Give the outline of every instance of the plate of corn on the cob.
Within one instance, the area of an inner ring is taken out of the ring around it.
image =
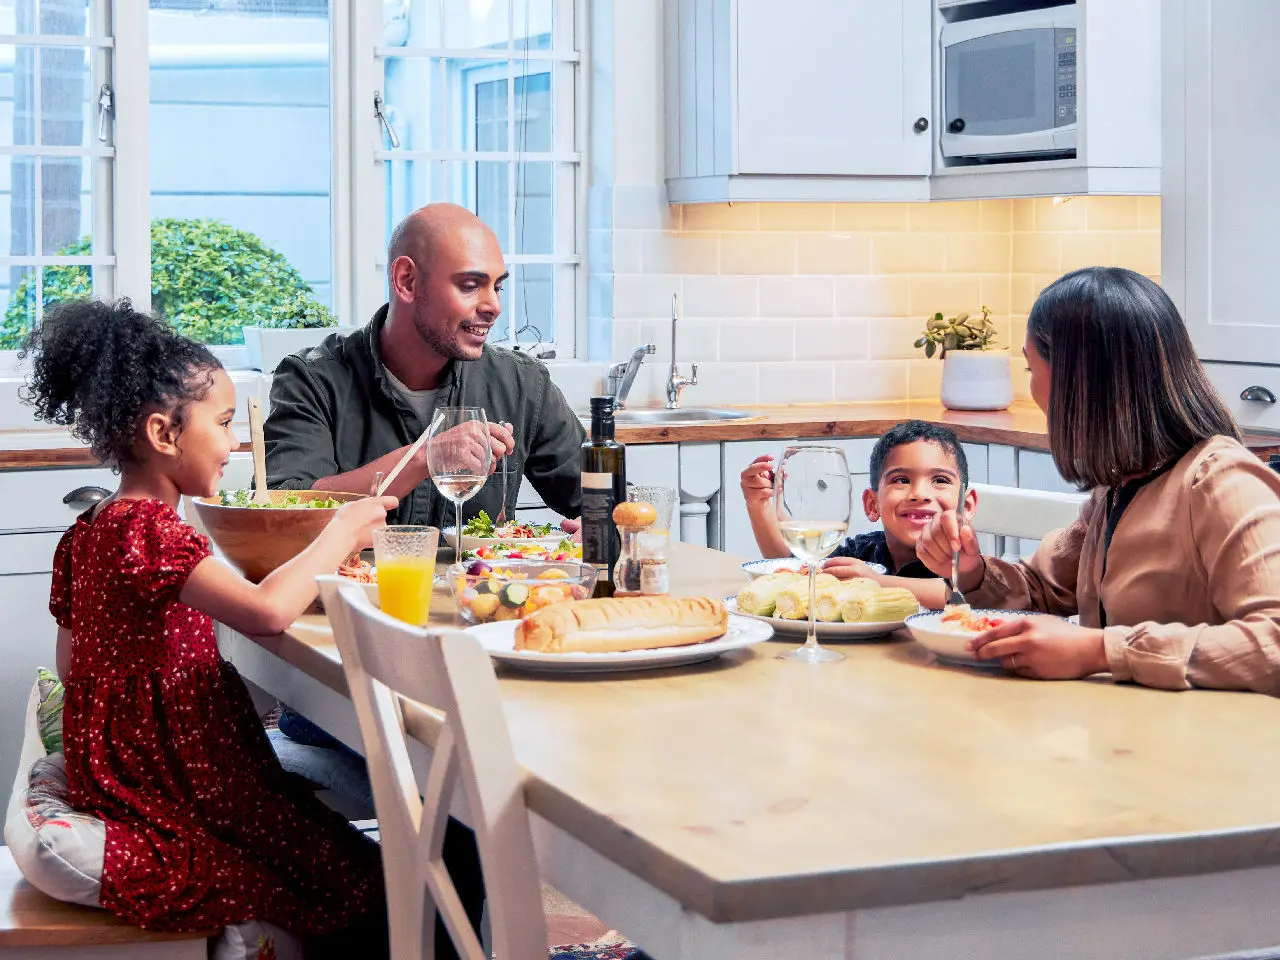
[[[808,565],[794,557],[784,557],[751,561],[741,564],[742,569],[748,573],[753,579],[775,573],[786,572],[798,573],[807,577],[808,571]],[[883,574],[887,572],[883,565],[875,563],[866,563],[868,567],[876,573]]]
[[[839,579],[829,574],[819,573],[816,578],[816,631],[819,636],[829,639],[870,637],[884,635],[902,627],[907,617],[922,611],[918,601],[910,591],[902,588],[886,588],[867,578]],[[776,636],[802,638],[808,634],[809,588],[808,576],[789,571],[781,571],[756,578],[735,596],[725,599],[729,612],[762,620],[772,625]]]

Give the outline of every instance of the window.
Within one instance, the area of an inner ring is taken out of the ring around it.
[[[112,95],[111,60],[113,46],[106,0],[0,0],[0,302],[5,306],[0,322],[0,350],[15,350],[42,315],[45,305],[68,296],[113,295],[115,266],[111,213],[113,151],[110,108]]]
[[[494,341],[553,344],[561,357],[574,355],[580,304],[584,204],[580,136],[575,110],[580,81],[580,21],[573,0],[395,0],[385,4],[373,74],[381,96],[374,167],[367,195],[377,198],[381,222],[361,235],[378,237],[383,250],[357,282],[367,312],[385,301],[385,245],[397,221],[425,203],[447,200],[470,208],[496,232],[512,275],[504,296],[503,332]],[[356,90],[357,109],[368,109]]]
[[[190,0],[150,0],[148,26],[150,57],[150,198],[153,306],[185,333],[214,345],[242,343],[241,327],[279,310],[332,302],[332,258],[330,91],[330,26],[327,0],[220,0],[215,4]],[[187,256],[191,248],[203,248],[202,258]]]

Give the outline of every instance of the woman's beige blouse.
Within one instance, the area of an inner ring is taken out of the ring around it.
[[[1102,577],[1107,490],[1095,490],[1073,525],[1048,535],[1031,558],[1012,564],[989,557],[982,585],[966,593],[973,606],[1043,611],[1064,616],[1078,613],[1083,627],[1100,627],[1100,597],[1106,608],[1105,650],[1114,678],[1169,689],[1200,687],[1253,690],[1280,696],[1280,476],[1233,439],[1217,436],[1201,443],[1137,493],[1116,526]]]

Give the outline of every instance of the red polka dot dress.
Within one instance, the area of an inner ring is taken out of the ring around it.
[[[50,609],[59,624],[72,630],[71,662],[65,682],[64,743],[72,805],[106,821],[106,848],[101,900],[103,907],[148,929],[179,932],[205,930],[258,919],[304,935],[346,928],[381,904],[382,884],[377,847],[303,789],[298,789],[280,767],[238,673],[217,652],[212,618],[177,600],[188,575],[210,552],[208,541],[185,523],[169,505],[159,500],[119,500],[106,505],[95,519],[84,513],[62,538],[56,551]]]

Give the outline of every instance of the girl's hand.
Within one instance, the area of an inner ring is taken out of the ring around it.
[[[371,545],[373,529],[386,525],[386,514],[398,506],[398,498],[391,496],[370,497],[346,503],[338,509],[331,523],[351,538],[353,551],[360,550]]]
[[[944,579],[951,579],[953,551],[960,550],[959,564],[960,584],[956,585],[962,591],[975,590],[982,580],[985,567],[979,548],[976,534],[968,524],[960,525],[954,509],[936,514],[930,524],[922,533],[916,544],[917,557],[933,572]]]
[[[1075,679],[1110,670],[1104,647],[1102,630],[1085,628],[1052,616],[1014,617],[968,641],[967,646],[979,660],[999,659],[1006,669],[1019,675],[1037,679]]]
[[[741,489],[748,507],[767,504],[772,501],[774,478],[772,457],[768,455],[758,457],[742,471],[740,478]]]
[[[836,557],[828,560],[822,565],[820,572],[830,574],[842,580],[857,578],[867,578],[879,583],[883,575],[879,574],[864,562],[855,558],[843,557]]]

